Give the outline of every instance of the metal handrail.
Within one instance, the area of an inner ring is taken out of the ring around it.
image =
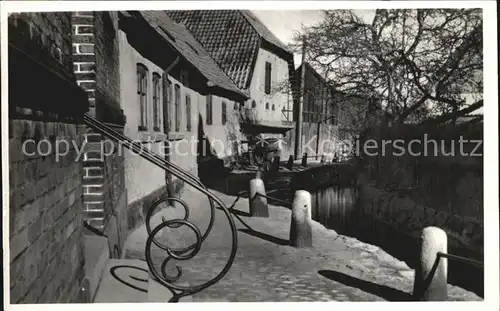
[[[232,265],[236,256],[237,244],[237,233],[235,224],[228,209],[220,199],[209,191],[197,177],[168,161],[155,153],[143,148],[141,144],[118,132],[87,114],[84,114],[84,122],[89,126],[98,132],[118,142],[128,142],[124,146],[135,153],[137,153],[143,158],[167,171],[185,182],[208,197],[210,204],[210,208],[211,212],[209,224],[205,232],[202,234],[198,227],[188,220],[189,216],[189,207],[186,202],[178,198],[172,197],[163,198],[153,203],[146,217],[146,226],[148,233],[145,249],[146,260],[149,270],[159,283],[170,289],[174,295],[168,302],[178,302],[181,297],[194,294],[218,282],[228,271]],[[201,248],[201,245],[208,235],[213,227],[215,214],[215,208],[222,210],[228,220],[232,235],[232,240],[231,251],[227,262],[223,269],[213,278],[199,285],[193,286],[181,286],[175,283],[182,275],[182,267],[176,266],[178,275],[170,276],[165,271],[166,264],[173,259],[184,261],[195,257]],[[181,249],[173,249],[157,241],[155,237],[161,230],[167,227],[174,228],[178,228],[182,226],[186,226],[193,230],[196,235],[196,242],[193,244]],[[161,202],[177,201],[185,208],[185,215],[183,219],[176,219],[166,220],[162,218],[162,222],[151,230],[151,218],[156,207],[157,207]],[[152,243],[167,252],[167,256],[164,260],[161,266],[161,273],[154,267],[151,251]]]
[[[84,221],[83,224],[84,228],[85,228],[91,232],[99,236],[106,237],[108,236],[102,231],[96,228],[91,225],[86,221]]]
[[[438,252],[437,256],[438,256],[439,260],[441,258],[445,258],[454,260],[460,262],[476,266],[477,267],[482,268],[484,267],[484,263],[479,261],[464,257],[456,255],[446,253]]]
[[[268,196],[269,195],[260,194],[262,193],[257,192],[256,195],[263,197],[267,199],[275,201],[283,204],[289,206],[293,204],[292,202],[287,201],[280,199]]]
[[[430,285],[433,279],[439,265],[441,259],[444,258],[455,260],[464,263],[473,265],[480,268],[484,268],[484,263],[479,261],[456,255],[441,252],[437,252],[436,258],[432,267],[429,273],[423,282],[420,292],[416,293],[416,297],[421,298],[425,291]]]

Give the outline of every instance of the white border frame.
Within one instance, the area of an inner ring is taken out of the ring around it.
[[[423,308],[433,308],[463,310],[478,309],[499,310],[499,255],[498,156],[498,117],[497,34],[496,1],[337,1],[288,1],[285,10],[349,9],[402,8],[482,8],[484,24],[483,34],[484,38],[484,109],[484,195],[484,226],[485,300],[481,302],[412,302],[408,303],[398,302],[384,302],[367,305],[359,302],[347,302],[331,306],[337,302],[280,303],[280,307],[290,310],[299,310],[305,307],[341,308],[345,310],[364,310],[368,307],[373,310],[397,310],[401,308],[419,310]],[[278,10],[283,7],[284,1],[2,1],[0,5],[1,27],[1,68],[2,94],[1,117],[2,149],[2,173],[4,270],[4,304],[8,310],[65,310],[69,307],[73,310],[105,310],[111,307],[123,309],[146,308],[152,310],[178,309],[183,308],[194,310],[201,307],[216,310],[252,310],[256,306],[249,303],[226,304],[220,303],[202,304],[164,304],[150,303],[146,305],[139,304],[43,304],[9,305],[10,296],[8,234],[9,236],[9,186],[8,103],[7,32],[6,34],[8,12],[39,11],[141,10],[176,9],[239,9]],[[260,303],[259,308],[265,307],[276,308],[275,303]]]

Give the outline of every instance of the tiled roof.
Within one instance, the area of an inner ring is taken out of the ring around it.
[[[247,92],[242,92],[228,76],[224,72],[218,65],[206,50],[191,34],[184,25],[175,22],[163,11],[141,11],[140,13],[144,19],[190,63],[199,70],[202,75],[214,84],[226,90],[248,97]]]
[[[244,10],[246,11],[240,11],[246,18],[263,39],[290,53],[291,53],[288,49],[288,47],[275,36],[251,11]]]
[[[225,72],[236,84],[241,89],[246,89],[249,87],[253,72],[253,67],[257,57],[259,48],[261,44],[261,40],[266,40],[284,50],[284,45],[252,14],[248,11],[224,10],[192,10],[190,11],[166,11],[169,16],[177,22],[183,23],[206,49]]]

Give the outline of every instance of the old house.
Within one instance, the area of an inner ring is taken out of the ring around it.
[[[234,111],[238,111],[240,103],[247,98],[217,65],[211,57],[184,26],[173,21],[162,11],[121,12],[119,34],[120,50],[121,104],[127,119],[124,131],[125,135],[150,146],[150,150],[166,157],[169,161],[194,174],[198,175],[198,162],[203,163],[208,158],[224,158],[226,153],[231,152],[234,133],[239,133],[239,128],[228,130],[230,124],[237,127]],[[129,208],[137,210],[148,208],[149,203],[163,194],[176,195],[182,186],[182,182],[134,153],[124,150]]]
[[[240,113],[241,128],[248,136],[260,133],[270,137],[281,137],[294,126],[289,123],[293,120],[293,102],[290,90],[290,74],[294,73],[293,55],[281,41],[254,15],[250,11],[228,10],[206,10],[188,11],[167,11],[168,15],[178,22],[183,23],[202,45],[222,69],[241,90],[250,96]]]
[[[308,63],[300,65],[296,70],[297,85],[301,85],[300,92],[300,99],[302,115],[300,128],[301,134],[300,144],[296,147],[295,142],[296,129],[292,130],[288,136],[285,145],[289,154],[295,154],[296,157],[301,157],[305,152],[310,156],[320,156],[324,154],[327,158],[338,157],[345,145],[345,141],[351,141],[360,131],[377,117],[377,107],[376,102],[362,95],[348,94],[337,90]]]

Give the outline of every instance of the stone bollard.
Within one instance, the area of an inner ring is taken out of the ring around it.
[[[421,245],[420,260],[415,272],[414,289],[413,295],[416,300],[425,301],[447,301],[447,259],[442,257],[440,258],[438,264],[436,261],[438,252],[447,253],[447,235],[442,229],[435,227],[427,227],[423,229],[421,236]],[[432,279],[427,276],[434,271]]]
[[[267,202],[267,198],[257,194],[266,195],[264,183],[262,179],[258,178],[250,179],[249,190],[249,212],[252,217],[265,217],[265,218],[269,217],[269,214]]]
[[[307,165],[307,153],[304,153],[302,160],[301,166],[306,167]]]
[[[291,170],[293,169],[294,159],[293,155],[290,155],[287,163],[286,166],[287,169]]]
[[[290,245],[299,248],[308,247],[312,247],[312,230],[311,201],[311,197],[310,193],[304,190],[296,190],[292,206],[292,214],[290,232]]]

